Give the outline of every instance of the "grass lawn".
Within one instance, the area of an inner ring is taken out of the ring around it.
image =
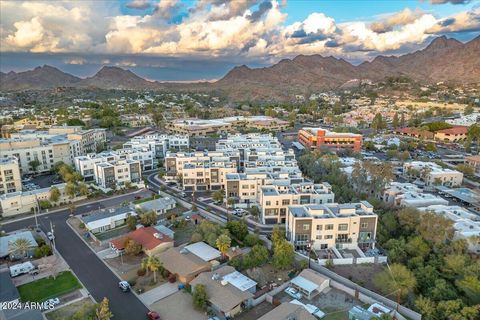
[[[157,199],[161,197],[160,195],[155,195],[153,196],[152,196],[140,199],[133,201],[134,204],[137,204]]]
[[[74,275],[69,271],[65,271],[58,274],[55,280],[51,277],[47,278],[43,278],[20,286],[17,288],[19,292],[22,302],[42,302],[50,298],[57,297],[70,292],[76,289],[80,289],[82,286]]]
[[[74,319],[90,319],[89,316],[93,317],[95,310],[95,305],[90,299],[86,298],[81,300],[65,306],[59,308],[47,313],[45,315],[48,320],[59,320],[72,319],[73,317],[77,317]]]

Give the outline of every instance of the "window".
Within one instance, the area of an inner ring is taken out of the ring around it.
[[[368,222],[362,222],[361,225],[362,230],[363,229],[368,228]]]
[[[296,241],[308,241],[308,235],[306,234],[296,234]]]
[[[328,248],[328,244],[321,244],[320,247],[320,249],[327,249]]]
[[[321,240],[322,239],[322,235],[317,235],[316,238],[317,240]]]
[[[347,231],[348,229],[348,224],[339,224],[338,226],[338,230],[341,231]]]
[[[325,239],[333,239],[333,235],[325,235]]]
[[[284,200],[286,199],[282,200],[282,205],[290,205],[290,200],[288,199]]]
[[[271,205],[271,201],[266,201],[266,206],[270,206]]]
[[[305,232],[306,231],[310,230],[310,225],[308,224],[303,224],[302,228]]]
[[[323,225],[317,225],[316,228],[316,230],[322,230],[323,229]]]
[[[328,224],[326,225],[325,226],[325,230],[333,230],[334,229],[334,225],[332,224]]]

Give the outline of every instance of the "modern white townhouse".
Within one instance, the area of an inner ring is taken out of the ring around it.
[[[157,158],[164,158],[168,150],[169,151],[176,151],[185,150],[189,148],[189,139],[188,135],[176,135],[154,134],[146,135],[134,137],[122,146],[126,149],[136,149],[140,148],[142,149],[147,148],[155,153],[153,155]]]
[[[412,161],[410,162],[406,162],[403,166],[403,173],[406,178],[419,180],[426,186],[440,186],[440,185],[452,187],[461,185],[463,181],[463,173],[452,169],[444,168],[433,162]]]
[[[20,171],[19,162],[17,158],[13,157],[6,158],[0,158],[0,195],[4,194],[9,193],[17,192],[22,190],[22,183]]]
[[[115,160],[107,162],[96,163],[94,166],[94,176],[96,184],[100,187],[106,189],[122,188],[129,184],[135,185],[142,183],[141,168],[140,161],[126,159],[124,160]]]
[[[97,154],[93,153],[85,156],[80,156],[75,158],[75,169],[84,177],[86,181],[91,181],[95,180],[95,165],[101,163],[122,160],[140,161],[141,169],[143,171],[154,169],[154,153],[148,149],[144,148],[142,149],[121,149],[113,151],[105,151]]]
[[[258,194],[258,202],[260,209],[260,216],[263,224],[274,224],[285,223],[287,218],[287,210],[289,205],[324,204],[330,204],[334,202],[335,195],[332,191],[331,187],[328,183],[316,184],[309,181],[305,181],[300,183],[292,184],[288,181],[275,181],[269,185],[262,186]]]
[[[453,227],[455,231],[454,239],[465,239],[467,242],[469,251],[478,254],[480,253],[480,217],[472,212],[460,206],[436,205],[419,208],[420,211],[435,213],[453,221]]]
[[[386,203],[396,207],[404,206],[405,207],[423,207],[433,205],[444,205],[448,204],[448,201],[439,196],[432,194],[428,193],[424,193],[422,189],[415,185],[411,183],[391,182],[383,191],[379,198]]]
[[[365,200],[359,203],[331,204],[318,204],[296,205],[288,206],[286,223],[285,224],[287,240],[294,245],[297,250],[304,250],[311,246],[316,250],[320,250],[333,248],[342,249],[356,249],[357,247],[364,251],[375,247],[378,217],[374,212],[373,206]]]

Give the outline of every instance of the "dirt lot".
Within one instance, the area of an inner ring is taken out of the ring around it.
[[[192,301],[193,301],[192,297],[189,293],[182,291],[178,291],[178,292],[163,299],[158,301],[150,306],[150,309],[158,312],[162,320],[205,320],[209,317],[202,312],[201,312],[194,309]]]
[[[235,317],[235,319],[240,320],[248,320],[257,319],[261,317],[275,308],[273,305],[267,302],[262,302],[262,303],[249,310],[242,313],[238,316]]]
[[[332,271],[366,288],[375,291],[379,290],[374,286],[373,281],[374,276],[379,273],[383,271],[385,267],[380,264],[359,264],[355,265],[333,266]]]
[[[266,264],[258,268],[249,269],[245,272],[248,276],[257,282],[260,287],[262,287],[268,283],[274,283],[281,284],[289,280],[288,275],[289,271],[283,271],[275,270],[271,264]]]

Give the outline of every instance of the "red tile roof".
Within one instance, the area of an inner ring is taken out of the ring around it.
[[[440,133],[456,135],[461,134],[467,134],[468,132],[468,127],[464,126],[454,126],[454,127],[437,131],[436,133]]]
[[[123,237],[110,241],[111,244],[118,250],[124,249],[124,244],[127,239],[131,239],[138,243],[142,245],[143,250],[150,250],[160,245],[160,244],[173,241],[174,240],[164,234],[159,233],[159,231],[153,227],[148,227],[144,228],[140,228],[136,230],[129,233]],[[160,239],[155,237],[155,234],[159,234],[163,237]]]

